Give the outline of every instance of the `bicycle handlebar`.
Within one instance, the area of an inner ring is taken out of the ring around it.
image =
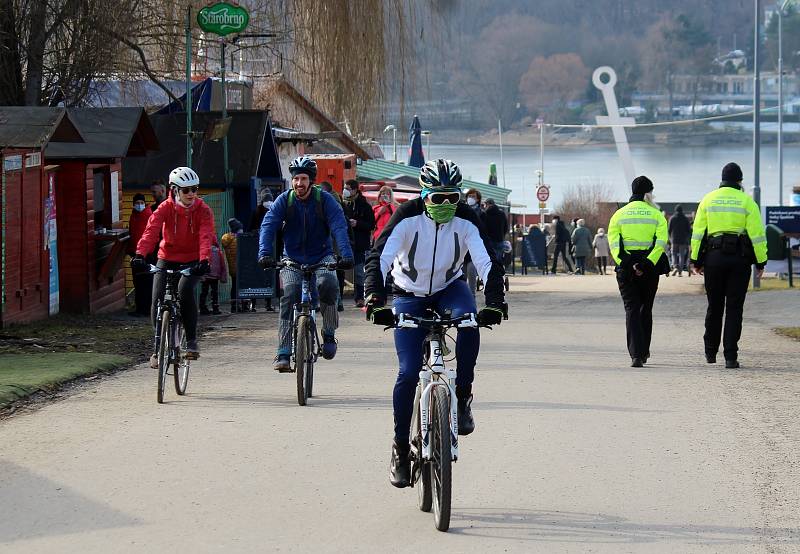
[[[472,313],[465,314],[454,318],[429,317],[428,318],[402,313],[397,315],[396,319],[395,328],[411,328],[409,329],[421,328],[429,330],[434,327],[438,326],[446,328],[452,327],[463,328],[477,328],[480,326],[477,320],[476,314]]]
[[[283,267],[295,269],[305,272],[313,272],[323,268],[334,272],[338,267],[338,262],[322,262],[314,264],[301,264],[288,258],[284,258],[275,263],[275,267]]]
[[[179,269],[172,269],[160,268],[156,265],[150,264],[149,273],[156,273],[175,274],[179,273],[185,276],[191,276],[192,265],[186,265]]]

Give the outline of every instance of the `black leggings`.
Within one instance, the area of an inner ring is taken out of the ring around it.
[[[196,340],[196,333],[198,314],[198,310],[195,298],[195,288],[199,280],[198,276],[188,276],[180,275],[178,286],[178,292],[180,299],[180,307],[187,340],[191,341]],[[175,277],[162,273],[155,273],[153,281],[153,288],[151,310],[151,320],[155,329],[155,323],[158,303],[164,294],[168,277]],[[197,262],[178,263],[159,259],[156,265],[160,268],[174,270]]]

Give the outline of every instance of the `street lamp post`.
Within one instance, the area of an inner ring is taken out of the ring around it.
[[[393,162],[397,163],[397,131],[396,127],[392,124],[386,126],[383,132],[385,133],[389,131],[393,131]]]
[[[779,205],[783,206],[783,68],[782,45],[782,19],[783,13],[791,0],[785,0],[781,3],[779,0],[778,9],[778,70],[779,74],[778,101],[778,159],[779,181]]]
[[[760,124],[761,120],[760,113],[761,92],[760,87],[760,69],[761,13],[760,0],[754,0],[755,10],[754,18],[755,22],[754,39],[754,79],[753,118],[754,122],[753,133],[754,184],[753,189],[753,198],[760,210],[761,199],[760,176]],[[752,278],[753,288],[759,288],[760,284],[758,273],[754,271]]]

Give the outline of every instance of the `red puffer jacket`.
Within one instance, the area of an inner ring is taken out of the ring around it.
[[[171,195],[167,200],[161,203],[149,219],[147,226],[136,248],[136,253],[143,256],[153,251],[161,233],[164,235],[159,245],[158,258],[173,262],[184,263],[200,260],[211,260],[211,248],[215,234],[213,211],[198,197],[189,208],[178,205]]]

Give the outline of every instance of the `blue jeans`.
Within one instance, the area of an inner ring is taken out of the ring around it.
[[[399,373],[394,387],[393,400],[395,427],[395,440],[400,444],[409,443],[409,437],[415,392],[423,362],[423,345],[427,332],[421,329],[396,329],[394,333],[395,345],[399,363]],[[398,296],[394,300],[393,305],[395,314],[405,313],[422,317],[428,308],[434,308],[440,312],[450,309],[452,318],[468,313],[476,313],[475,300],[466,282],[458,279],[445,289],[429,297]],[[456,353],[457,373],[456,384],[458,389],[471,387],[474,377],[474,369],[479,351],[480,335],[477,327],[457,330]]]

